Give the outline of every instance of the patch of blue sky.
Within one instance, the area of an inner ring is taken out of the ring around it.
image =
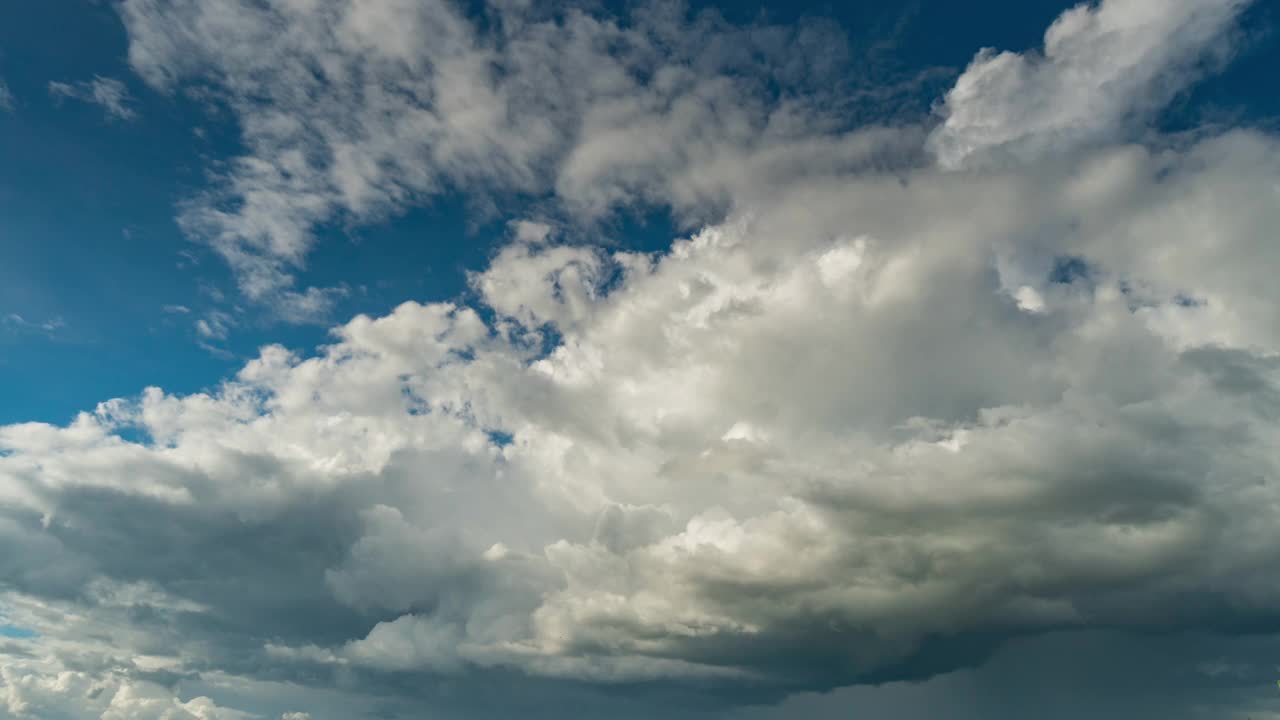
[[[0,623],[0,637],[11,639],[30,639],[38,637],[38,633],[30,629],[8,624]]]

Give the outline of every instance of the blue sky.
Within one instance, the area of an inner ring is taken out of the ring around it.
[[[1273,684],[1280,645],[1277,424],[1280,413],[1280,297],[1272,286],[1280,172],[1280,4],[1272,0],[1194,0],[634,3],[411,0],[53,0],[0,7],[0,719],[202,720],[439,717],[648,717],[750,719],[793,717],[945,717],[1280,717]]]

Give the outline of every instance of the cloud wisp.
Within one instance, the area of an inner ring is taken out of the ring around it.
[[[131,121],[138,118],[138,112],[133,108],[134,102],[126,85],[118,79],[100,76],[95,76],[92,80],[72,83],[54,81],[50,82],[48,87],[50,95],[56,99],[72,99],[100,106],[106,112],[109,119]]]

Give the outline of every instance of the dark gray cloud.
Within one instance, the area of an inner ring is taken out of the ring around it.
[[[940,716],[962,720],[994,720],[1032,716],[1065,720],[1088,717],[1122,720],[1138,717],[1185,719],[1272,717],[1280,708],[1280,696],[1275,687],[1276,635],[1249,638],[1188,634],[1131,634],[1103,631],[1052,634],[1009,642],[983,666],[940,675],[923,682],[891,682],[883,685],[853,687],[824,694],[800,694],[777,707],[745,709],[732,716],[744,720],[761,720],[774,717],[841,718],[855,715],[919,720]]]

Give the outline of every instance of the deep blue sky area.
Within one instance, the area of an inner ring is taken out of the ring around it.
[[[134,395],[150,383],[181,393],[206,387],[231,373],[263,343],[276,342],[304,351],[326,340],[326,327],[360,312],[383,313],[404,300],[447,300],[466,292],[465,270],[480,268],[505,232],[506,215],[475,218],[462,197],[445,195],[388,223],[323,229],[299,279],[305,285],[348,287],[326,324],[286,325],[237,306],[234,277],[216,255],[185,237],[175,222],[177,204],[206,188],[211,169],[241,151],[234,117],[176,94],[158,94],[129,69],[125,28],[111,3],[52,0],[0,4],[0,74],[13,96],[13,109],[0,115],[0,317],[0,423],[33,420],[62,423],[105,398]],[[1020,50],[1037,46],[1045,28],[1069,3],[1050,0],[917,1],[909,3],[694,3],[693,9],[718,8],[731,22],[793,22],[804,17],[824,17],[840,23],[867,72],[904,78],[927,68],[943,68],[928,89],[940,92],[981,46]],[[1262,91],[1280,56],[1268,31],[1275,4],[1263,3],[1250,10],[1241,57],[1218,79],[1193,91],[1160,119],[1167,129],[1222,117],[1237,122],[1276,116],[1278,93]],[[138,116],[132,120],[111,119],[96,105],[51,96],[49,82],[81,82],[96,76],[118,78],[128,87]],[[624,247],[661,250],[676,231],[666,212],[631,211],[605,224],[598,239]],[[214,309],[228,313],[237,323],[225,340],[202,344],[192,323]],[[910,110],[923,117],[934,97],[922,95]]]

